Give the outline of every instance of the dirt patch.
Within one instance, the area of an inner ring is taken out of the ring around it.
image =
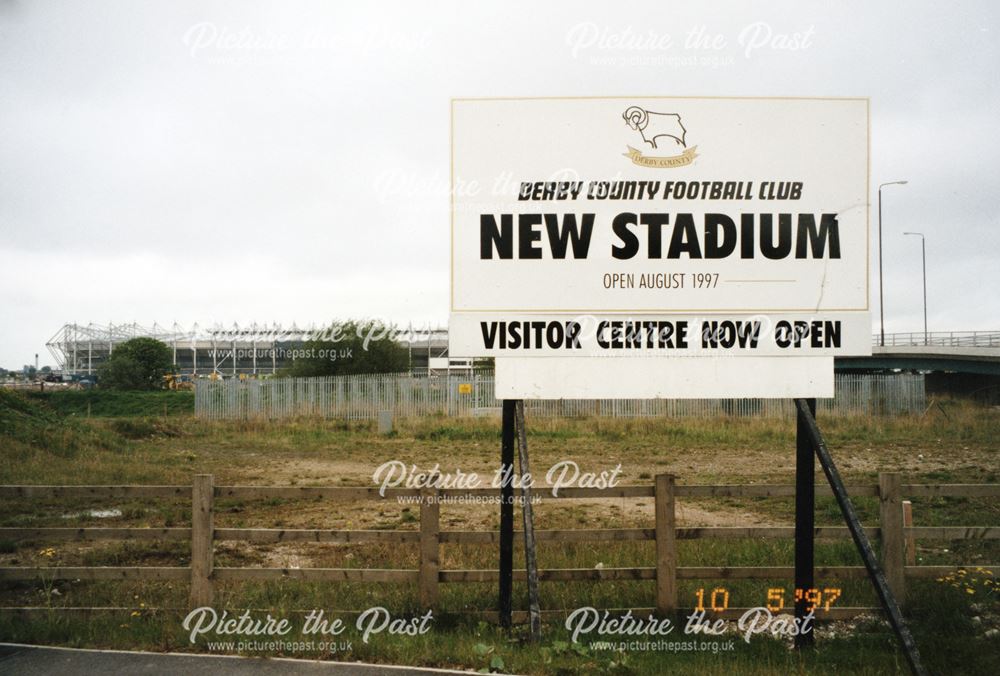
[[[263,551],[264,559],[264,567],[286,568],[286,569],[309,568],[312,564],[312,558],[304,555],[300,550],[301,549],[298,545],[290,544],[276,544]]]

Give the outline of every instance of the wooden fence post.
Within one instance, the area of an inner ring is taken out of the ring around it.
[[[425,490],[421,492],[420,521],[420,548],[419,585],[420,601],[423,608],[430,609],[438,603],[439,579],[439,505],[440,493],[436,490]]]
[[[907,532],[905,535],[905,544],[906,566],[916,566],[916,551],[915,538],[912,534]],[[910,500],[904,500],[902,503],[904,529],[913,527],[912,504]]]
[[[676,580],[677,566],[676,553],[675,476],[668,474],[660,474],[655,476],[655,526],[656,548],[656,606],[658,614],[666,614],[675,611],[677,607],[677,593]]]
[[[199,474],[194,477],[192,488],[191,563],[190,567],[191,575],[190,604],[192,608],[211,606],[213,598],[213,584],[212,579],[214,546],[213,542],[214,534],[213,520],[214,504],[214,489],[213,476],[208,474]]]
[[[882,564],[888,584],[898,604],[902,606],[905,601],[904,542],[902,497],[901,496],[901,476],[897,473],[879,473],[880,521]]]

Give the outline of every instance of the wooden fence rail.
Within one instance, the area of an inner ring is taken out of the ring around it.
[[[121,566],[117,567],[0,567],[0,581],[75,579],[86,580],[189,580],[191,608],[212,604],[216,582],[291,579],[330,582],[416,583],[421,605],[431,609],[438,604],[440,584],[496,582],[498,570],[441,570],[440,547],[446,544],[498,544],[498,531],[441,531],[440,504],[448,501],[475,500],[499,495],[497,489],[445,490],[385,489],[363,487],[215,486],[212,475],[196,475],[191,486],[0,486],[0,500],[45,500],[67,498],[191,498],[191,527],[151,528],[0,528],[0,541],[170,540],[191,542],[191,565],[174,567]],[[537,530],[537,542],[594,542],[655,541],[655,567],[540,569],[541,581],[655,580],[655,610],[663,613],[678,610],[677,581],[707,579],[793,579],[794,567],[678,566],[676,540],[794,537],[792,526],[738,527],[676,527],[676,499],[695,497],[794,497],[794,485],[677,485],[672,475],[657,475],[652,485],[563,489],[556,495],[535,489],[544,500],[603,498],[654,498],[655,525],[649,528]],[[871,536],[880,536],[882,565],[898,599],[905,599],[906,579],[936,578],[968,566],[914,566],[912,557],[914,540],[1000,539],[1000,527],[972,526],[907,526],[903,497],[1000,497],[1000,484],[903,485],[899,474],[882,473],[877,484],[849,486],[852,495],[879,498],[879,526],[866,529]],[[366,500],[391,500],[420,506],[418,530],[352,530],[330,529],[222,528],[214,527],[215,502],[219,498],[244,500],[267,499],[351,501]],[[372,542],[418,545],[419,567],[408,569],[215,567],[214,546],[219,540],[264,543],[305,542],[346,544]],[[830,579],[863,579],[867,575],[863,566],[817,566],[816,577]],[[849,539],[846,527],[822,526],[815,529],[816,538]],[[872,608],[842,609],[825,617],[838,620],[855,612],[872,612]],[[831,495],[828,485],[816,485],[816,495]],[[975,566],[1000,575],[1000,566]],[[524,571],[515,571],[515,579],[524,579]]]

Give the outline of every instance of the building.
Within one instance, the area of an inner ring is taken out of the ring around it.
[[[162,341],[172,348],[174,365],[180,374],[195,376],[216,374],[221,376],[268,375],[289,367],[296,358],[302,355],[307,341],[324,337],[326,331],[321,327],[298,328],[294,324],[289,328],[272,325],[258,325],[223,327],[185,329],[176,324],[170,330],[157,324],[147,328],[136,323],[100,325],[92,323],[85,325],[64,324],[46,344],[64,376],[91,375],[112,354],[116,345],[135,337],[150,337]],[[411,371],[424,371],[448,366],[448,334],[446,328],[391,327],[388,331],[409,350]]]

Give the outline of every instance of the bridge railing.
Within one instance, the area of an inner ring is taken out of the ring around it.
[[[1000,331],[954,331],[950,332],[932,332],[886,333],[884,346],[926,346],[967,347],[993,347],[1000,348]],[[873,334],[873,345],[877,346],[881,345],[881,338],[879,334]]]

